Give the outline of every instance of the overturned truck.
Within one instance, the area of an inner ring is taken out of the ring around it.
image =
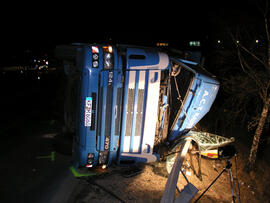
[[[69,94],[68,99],[74,100],[70,105],[74,110],[69,117],[74,126],[73,159],[75,167],[88,167],[107,166],[113,163],[121,165],[127,165],[145,162],[153,162],[159,160],[165,152],[177,144],[178,140],[192,129],[209,110],[216,97],[219,87],[219,82],[212,76],[201,68],[197,63],[181,59],[173,54],[156,48],[141,47],[126,45],[117,45],[113,46],[92,44],[71,44],[57,47],[56,53],[63,62],[69,74],[71,90],[76,93]]]

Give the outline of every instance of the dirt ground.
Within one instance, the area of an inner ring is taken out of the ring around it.
[[[127,172],[132,169],[128,168],[122,168],[114,166],[107,169],[108,173],[101,176],[88,178],[82,178],[78,187],[73,192],[68,202],[69,203],[106,202],[160,202],[167,180],[167,174],[165,164],[165,162],[159,162],[157,163],[148,164],[141,167],[142,171],[138,174],[131,177],[127,177]],[[255,172],[249,173],[244,171],[248,153],[241,144],[236,144],[238,151],[237,157],[231,159],[233,176],[238,180],[240,191],[241,202],[251,202],[255,203],[264,202],[270,202],[270,193],[268,189],[270,185],[269,182],[270,179],[269,166],[265,161],[259,159],[258,167]],[[199,180],[191,169],[186,168],[184,172],[191,183],[196,186],[199,191],[192,201],[193,203],[198,197],[220,173],[226,165],[226,160],[214,160],[203,158],[201,163],[202,171],[202,181]],[[198,202],[232,202],[232,196],[229,175],[227,171],[220,176],[220,177]],[[187,183],[180,173],[178,183],[179,190]],[[183,165],[187,166],[188,158]]]
[[[1,160],[0,170],[1,174],[1,192],[0,202],[40,202],[35,200],[43,199],[43,202],[48,202],[45,193],[49,188],[54,189],[57,177],[62,174],[63,170],[69,167],[70,156],[64,156],[59,147],[55,148],[53,139],[58,139],[55,137],[50,139],[43,136],[58,133],[60,130],[61,123],[57,125],[57,116],[51,114],[54,110],[58,108],[54,99],[56,92],[51,90],[55,89],[54,83],[51,83],[52,78],[50,76],[50,82],[42,84],[33,84],[31,83],[27,84],[20,80],[16,84],[12,79],[10,83],[5,83],[1,79],[2,97],[6,99],[1,101],[1,111],[2,115],[0,125],[1,128],[0,133],[2,140],[0,144]],[[68,203],[109,202],[160,202],[167,180],[167,173],[165,167],[165,162],[159,162],[140,166],[142,170],[136,175],[132,174],[128,174],[133,168],[127,168],[112,166],[102,175],[89,178],[85,177],[80,179],[79,183],[69,198]],[[244,171],[249,152],[249,145],[238,141],[235,145],[238,150],[237,162],[232,158],[232,171],[235,178],[237,176],[240,188],[241,203],[250,202],[254,203],[265,202],[270,202],[270,161],[266,159],[268,157],[261,156],[256,163],[257,168],[254,172],[248,173]],[[187,177],[191,183],[197,187],[199,191],[193,202],[216,177],[222,171],[226,164],[225,161],[205,159],[202,159],[202,182],[195,176],[192,170],[187,167],[185,171]],[[204,195],[199,202],[232,202],[231,189],[228,173],[226,171]],[[57,151],[55,163],[44,159],[35,158],[40,155],[47,155],[53,150]],[[181,174],[179,175],[178,186],[181,189],[186,182]],[[20,101],[21,108],[14,108],[18,102],[16,101]],[[12,85],[12,89],[5,90],[5,87]],[[265,154],[269,157],[270,148]],[[241,134],[242,132],[234,132],[234,134]],[[245,135],[242,140],[246,140]],[[238,169],[236,173],[236,165]]]

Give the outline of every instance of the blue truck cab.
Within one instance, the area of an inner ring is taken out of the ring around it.
[[[195,63],[172,56],[168,53],[156,48],[142,47],[123,45],[74,44],[59,46],[57,50],[58,54],[69,67],[73,67],[78,76],[77,97],[76,113],[75,117],[76,123],[73,152],[73,158],[75,166],[92,168],[98,166],[107,166],[113,163],[121,165],[134,164],[142,162],[153,162],[158,160],[161,154],[159,146],[164,145],[168,147],[180,137],[192,129],[209,110],[216,97],[219,87],[219,82]]]

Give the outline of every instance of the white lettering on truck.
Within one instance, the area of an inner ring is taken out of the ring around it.
[[[201,111],[203,108],[203,106],[206,102],[206,98],[209,94],[209,92],[205,90],[203,94],[202,98],[199,103],[199,105],[196,109],[199,111]],[[188,122],[187,128],[192,128],[193,126],[200,114],[200,112],[196,112],[191,118],[190,120],[189,118],[189,124]]]

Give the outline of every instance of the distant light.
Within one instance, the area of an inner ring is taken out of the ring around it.
[[[37,79],[40,80],[40,77],[38,75]]]
[[[239,41],[239,40],[237,40],[236,42],[238,45]]]
[[[258,39],[254,42],[259,43],[259,40]]]
[[[168,47],[170,45],[168,43],[164,42],[160,42],[156,43],[156,46],[161,47]]]
[[[190,41],[189,44],[189,46],[195,46],[199,47],[200,45],[200,41]]]
[[[221,42],[221,40],[219,40],[216,42],[220,44]]]

